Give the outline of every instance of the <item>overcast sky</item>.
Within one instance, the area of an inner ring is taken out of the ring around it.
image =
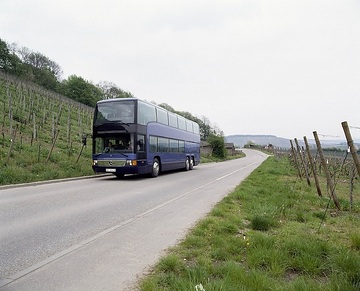
[[[105,81],[111,82],[141,99],[168,104],[180,111],[187,111],[198,117],[205,116],[226,135],[239,134],[270,134],[291,139],[313,138],[313,131],[317,131],[322,139],[337,137],[344,139],[341,121],[348,121],[353,138],[360,138],[360,0],[354,0],[184,0],[50,0],[0,0],[0,38],[10,44],[14,43],[45,55],[62,67],[64,79],[74,74],[94,83]]]

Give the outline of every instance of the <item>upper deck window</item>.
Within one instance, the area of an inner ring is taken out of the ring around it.
[[[177,118],[176,114],[170,112],[168,113],[169,119],[169,125],[176,128],[178,127]]]
[[[178,116],[178,128],[183,129],[181,130],[186,130],[186,121],[184,117],[180,116]]]
[[[190,120],[186,120],[186,127],[187,131],[192,132],[193,132],[193,122]]]
[[[166,111],[159,108],[156,109],[157,113],[157,121],[160,123],[167,125],[169,124],[168,119],[168,113]]]
[[[200,133],[199,126],[198,124],[194,122],[193,125],[194,133],[199,134]]]
[[[95,113],[95,124],[97,125],[109,122],[117,122],[130,123],[134,123],[135,119],[135,101],[129,101],[113,100],[115,101],[103,102],[98,102]]]
[[[139,101],[138,104],[138,124],[147,125],[147,123],[152,121],[156,121],[156,113],[155,106],[142,102]]]

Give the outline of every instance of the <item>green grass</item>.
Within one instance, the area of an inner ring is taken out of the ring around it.
[[[339,186],[338,195],[344,202],[344,209],[338,212],[331,201],[329,210],[325,211],[329,201],[328,197],[319,197],[314,186],[310,187],[305,182],[298,179],[296,173],[286,158],[278,159],[270,157],[240,185],[213,209],[209,215],[202,220],[189,233],[179,245],[169,250],[168,255],[162,258],[149,274],[139,282],[139,289],[144,291],[153,290],[194,290],[200,283],[205,290],[360,290],[360,213],[359,184],[355,185],[354,204],[350,213],[346,205],[348,190]]]
[[[31,84],[10,78],[5,80],[1,74],[0,77],[0,185],[14,184],[56,179],[89,175],[93,174],[91,166],[91,142],[90,138],[78,161],[78,156],[82,147],[81,138],[83,133],[90,134],[91,130],[92,109],[45,90]],[[52,152],[49,156],[52,145],[55,120],[58,120],[57,129],[59,134]],[[15,139],[11,132],[10,127],[17,129]],[[12,150],[10,143],[14,140]],[[34,137],[34,127],[36,133]]]
[[[211,155],[201,155],[201,163],[219,162],[221,162],[234,159],[245,157],[245,154],[243,153],[238,153],[240,154],[232,155],[228,155],[224,158],[221,158],[215,157]]]

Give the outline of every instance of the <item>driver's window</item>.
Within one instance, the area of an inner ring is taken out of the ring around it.
[[[145,136],[143,135],[138,135],[137,146],[137,151],[141,152],[145,152],[146,147],[145,142]]]

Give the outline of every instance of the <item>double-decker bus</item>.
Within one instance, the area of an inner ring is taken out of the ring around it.
[[[123,98],[121,99],[108,99],[97,102],[94,114],[93,127],[93,170],[98,173],[111,173],[120,178],[127,174],[149,174],[153,177],[157,177],[161,172],[176,169],[192,170],[200,161],[200,143],[199,124],[153,104],[134,98]]]

